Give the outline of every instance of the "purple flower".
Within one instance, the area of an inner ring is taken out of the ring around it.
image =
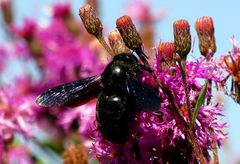
[[[17,161],[21,163],[32,163],[30,155],[26,148],[19,145],[19,147],[15,147],[14,143],[12,142],[16,134],[20,134],[22,136],[26,139],[30,139],[33,135],[33,128],[36,128],[36,114],[35,112],[38,108],[34,102],[35,100],[35,94],[29,94],[29,91],[32,91],[29,79],[25,78],[20,78],[14,82],[18,82],[18,86],[7,85],[1,88],[0,89],[0,157],[5,157],[4,159],[0,158],[0,161],[6,160],[10,163],[14,163]]]
[[[1,140],[7,140],[12,138],[15,133],[19,133],[25,136],[26,137],[30,137],[31,135],[31,129],[35,125],[31,123],[34,121],[34,110],[37,106],[32,103],[34,99],[31,100],[27,98],[23,97],[19,93],[15,92],[14,88],[7,86],[9,87],[1,88],[0,91],[0,98],[1,102],[0,113],[0,135]]]
[[[16,26],[12,26],[11,29],[11,30],[13,33],[14,34],[19,37],[27,40],[28,41],[34,36],[37,29],[38,28],[36,23],[32,20],[27,18],[25,18],[24,23],[22,28],[20,28]]]
[[[97,56],[91,52],[91,50],[84,45],[81,45],[80,41],[74,37],[71,33],[69,33],[63,23],[63,22],[57,20],[53,20],[49,26],[44,29],[40,29],[37,33],[37,37],[42,47],[43,54],[42,61],[44,63],[43,72],[49,82],[54,81],[58,82],[61,81],[63,82],[70,81],[85,77],[94,74],[98,73],[102,66],[98,61]]]
[[[58,124],[62,126],[66,132],[70,130],[71,125],[76,121],[80,124],[80,125],[78,130],[80,135],[86,137],[91,137],[91,131],[93,128],[94,123],[96,111],[96,100],[92,100],[86,104],[80,106],[73,109],[65,110],[67,111],[60,112],[58,116],[59,118]]]
[[[92,131],[95,141],[92,149],[91,154],[101,161],[106,163],[127,162],[131,161],[134,163],[142,162],[147,163],[155,162],[162,163],[171,163],[182,162],[193,163],[196,159],[191,145],[187,139],[187,135],[185,131],[185,126],[179,121],[170,105],[170,103],[165,93],[160,90],[160,95],[164,100],[159,111],[149,113],[145,112],[141,112],[137,114],[134,121],[129,126],[131,130],[127,142],[122,145],[113,144],[107,141],[102,137],[97,128]],[[207,152],[212,149],[212,144],[216,142],[221,147],[222,140],[226,138],[226,134],[222,131],[226,128],[226,123],[221,123],[222,114],[221,105],[208,104],[201,107],[197,116],[195,123],[195,127],[194,131],[198,142],[203,151]],[[187,81],[190,88],[190,101],[193,112],[197,97],[199,96],[202,86],[197,79],[210,79],[217,83],[221,82],[224,78],[222,69],[219,71],[217,63],[213,61],[208,61],[201,59],[196,61],[187,62],[186,68],[187,74]],[[161,82],[167,87],[173,91],[174,96],[174,100],[179,107],[178,111],[189,124],[184,89],[180,69],[177,67],[170,67],[163,70],[159,70],[160,63],[156,63],[154,68]],[[142,78],[143,82],[155,88],[156,86],[150,74],[144,73]],[[211,94],[207,92],[207,97],[211,97]]]
[[[68,17],[71,13],[71,8],[69,3],[65,3],[67,4],[55,4],[53,7],[53,17],[56,18],[64,18]]]
[[[162,11],[158,11],[158,12],[153,14],[150,7],[149,2],[147,2],[143,0],[134,0],[127,6],[126,11],[133,19],[142,23],[145,22],[145,23],[148,22],[158,21],[162,19],[162,18],[165,13]]]

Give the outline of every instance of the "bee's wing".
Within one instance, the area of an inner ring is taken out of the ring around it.
[[[72,82],[60,85],[46,91],[39,96],[37,97],[36,102],[38,105],[48,107],[55,106],[59,106],[63,105],[68,106],[75,106],[84,103],[97,96],[99,93],[101,89],[101,75],[97,75],[95,76],[89,77],[87,78]]]
[[[153,89],[144,84],[140,83],[138,80],[130,78],[128,78],[127,81],[127,89],[130,96],[135,102],[135,104],[138,110],[145,111],[155,111],[159,110],[160,106],[163,101],[162,100]]]

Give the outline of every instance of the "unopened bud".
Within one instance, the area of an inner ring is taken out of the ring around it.
[[[12,23],[13,19],[12,10],[12,8],[10,0],[2,0],[0,3],[0,9],[2,12],[4,22],[8,25],[11,23]]]
[[[90,5],[86,5],[82,7],[79,10],[79,15],[81,19],[82,20],[85,27],[88,32],[89,33],[93,35],[98,38],[102,36],[102,32],[103,28],[102,24],[96,13],[95,9],[91,6]]]
[[[172,42],[161,42],[158,46],[158,55],[162,57],[167,61],[172,61],[174,57],[175,49],[174,43]]]
[[[99,1],[97,0],[86,0],[86,4],[88,4],[92,6],[95,10],[98,15],[99,13]]]
[[[176,20],[173,24],[174,34],[174,38],[175,50],[178,55],[183,59],[187,59],[186,58],[191,48],[191,39],[190,28],[189,24],[187,20]]]
[[[199,40],[199,47],[200,51],[203,56],[207,56],[209,52],[213,54],[214,53],[216,52],[216,46],[214,34],[214,30],[213,19],[210,17],[202,17],[198,19],[197,19],[195,23],[195,29],[196,29]]]
[[[123,39],[123,40],[128,48],[133,50],[137,50],[141,49],[142,44],[142,40],[137,30],[130,17],[126,15],[117,19],[116,24],[117,28],[121,35]]]
[[[124,42],[121,36],[121,35],[118,30],[115,30],[111,32],[110,33],[108,36],[108,40],[111,47],[115,55],[116,54],[126,53],[128,54],[130,53],[130,49],[128,48],[127,47]]]

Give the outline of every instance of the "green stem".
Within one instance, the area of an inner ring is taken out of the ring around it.
[[[186,67],[186,61],[182,59],[183,60],[181,60],[178,62],[180,67],[182,77],[183,85],[185,92],[185,97],[187,106],[189,121],[191,120],[191,108],[190,104],[189,93],[190,92],[187,82],[186,69],[185,65]]]

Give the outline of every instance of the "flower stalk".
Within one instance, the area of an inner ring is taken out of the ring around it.
[[[186,67],[186,62],[185,60],[181,60],[179,61],[178,59],[178,62],[180,69],[182,77],[183,85],[185,92],[185,96],[188,112],[188,116],[189,122],[192,118],[191,109],[190,99],[189,101],[189,95],[190,89],[187,83]]]
[[[207,17],[205,16],[200,18],[195,21],[195,29],[196,29],[199,40],[199,48],[202,55],[206,57],[207,61],[210,61],[212,57],[216,51],[216,46],[214,32],[215,31],[214,28],[213,20],[211,17]],[[212,93],[212,82],[213,81],[209,80],[208,91],[210,93]],[[207,104],[210,104],[211,102],[211,98],[210,96],[207,100]]]
[[[190,26],[187,20],[185,20],[181,19],[183,20],[178,20],[174,21],[173,25],[174,37],[174,42],[176,50],[176,52],[178,56],[176,57],[181,71],[182,79],[185,92],[185,97],[187,106],[189,122],[191,119],[191,107],[189,97],[190,88],[189,88],[187,83],[186,66],[186,60],[187,56],[190,51],[191,47],[191,41]]]
[[[185,93],[185,97],[187,106],[188,116],[189,122],[190,122],[192,118],[191,111],[191,106],[189,96],[190,98],[190,89],[187,83],[186,66],[186,60],[187,56],[190,51],[191,47],[191,39],[190,28],[189,24],[187,20],[178,20],[173,23],[174,38],[174,42],[177,55],[177,61],[179,65],[182,77],[183,85]],[[182,122],[185,122],[186,129],[187,135],[189,138],[190,143],[192,143],[193,151],[194,151],[196,156],[200,163],[207,163],[207,161],[203,154],[202,150],[196,138],[193,130],[186,122],[180,114]]]

